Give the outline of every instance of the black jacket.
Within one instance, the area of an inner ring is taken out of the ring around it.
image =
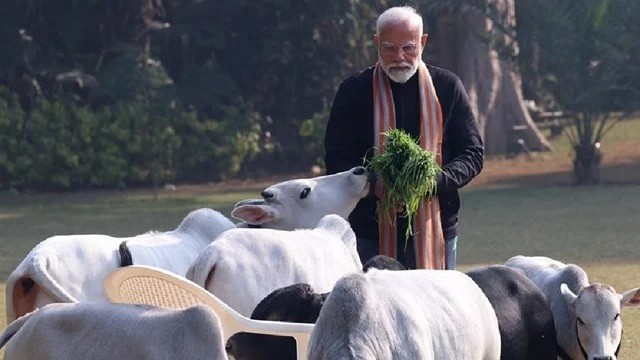
[[[450,239],[457,235],[458,212],[460,207],[458,189],[466,184],[482,170],[484,147],[464,86],[458,77],[450,71],[427,65],[442,109],[444,130],[442,151],[443,173],[437,180],[437,195],[440,203],[442,223],[445,239]],[[363,165],[363,158],[373,155],[373,67],[344,80],[340,85],[333,102],[325,136],[325,163],[328,174],[344,171],[358,165]],[[415,138],[419,138],[419,125],[418,78],[417,73],[403,85],[391,81],[396,117],[396,127],[405,130]],[[375,216],[376,200],[371,197],[361,200],[348,219],[358,238],[366,238],[376,242],[378,238],[378,228]]]

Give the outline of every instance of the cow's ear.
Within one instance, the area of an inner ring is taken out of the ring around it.
[[[573,293],[566,283],[562,283],[560,287],[561,294],[565,301],[568,305],[569,307],[573,308],[576,298],[577,300],[577,295]]]
[[[621,295],[620,306],[623,307],[636,307],[640,306],[640,288],[634,288],[634,289],[626,291]]]
[[[273,221],[279,218],[279,212],[271,206],[262,204],[263,205],[256,205],[251,204],[245,205],[236,206],[231,213],[232,217],[233,217],[239,220],[242,220],[252,225],[261,225],[265,223]]]

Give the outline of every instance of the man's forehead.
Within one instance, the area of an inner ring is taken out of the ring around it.
[[[419,27],[415,26],[405,23],[398,23],[396,24],[391,24],[381,29],[378,35],[382,43],[383,42],[388,42],[392,43],[403,42],[414,42],[420,40],[420,31]]]
[[[384,24],[379,30],[381,35],[387,33],[419,33],[421,28],[421,23],[412,19],[406,19],[408,20],[403,20],[395,22]]]

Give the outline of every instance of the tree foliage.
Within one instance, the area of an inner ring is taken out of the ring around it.
[[[530,72],[529,76],[538,80],[536,92],[541,94],[547,108],[563,110],[578,113],[603,114],[634,111],[639,108],[640,88],[640,61],[639,56],[640,44],[633,34],[640,29],[633,19],[640,9],[640,3],[632,1],[586,0],[559,3],[551,1],[538,1],[536,5],[528,4],[520,9],[530,14],[530,42],[523,42],[523,46],[528,50],[524,54],[523,62],[531,58],[535,58],[534,68],[524,68]],[[594,131],[588,141],[600,141],[604,135],[603,131]]]
[[[40,0],[5,0],[0,23],[0,154],[0,187],[68,188],[159,183],[166,181],[208,181],[233,176],[248,176],[268,172],[302,170],[321,163],[323,134],[328,112],[337,85],[346,76],[375,63],[376,55],[371,43],[377,15],[386,7],[405,4],[394,0],[359,0],[328,2],[309,0],[260,1],[234,0],[67,0],[55,2]],[[495,0],[414,1],[426,18],[459,11],[473,11],[494,20],[493,34],[478,34],[513,59],[517,58],[529,93],[550,108],[582,113],[573,139],[587,138],[579,131],[592,131],[591,142],[603,137],[608,126],[591,125],[593,120],[636,110],[640,77],[637,13],[640,5],[636,0],[579,0],[559,4],[554,1],[518,2],[518,31],[501,22],[500,10]],[[520,42],[520,54],[513,45]]]
[[[547,108],[569,112],[575,114],[573,124],[566,133],[575,149],[574,172],[578,183],[598,181],[597,175],[590,174],[601,160],[600,145],[608,130],[627,115],[640,108],[640,44],[635,36],[640,29],[635,18],[640,11],[640,5],[637,1],[581,0],[560,3],[545,0],[536,2],[522,2],[518,10],[529,15],[522,29],[527,35],[527,41],[523,41],[523,64],[530,63],[522,68],[534,85],[533,91]]]

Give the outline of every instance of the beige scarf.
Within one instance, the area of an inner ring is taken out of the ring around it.
[[[439,203],[437,197],[424,199],[414,219],[413,232],[417,269],[445,269],[445,252],[444,237],[441,223]],[[442,165],[442,144],[443,128],[441,108],[435,91],[431,77],[425,64],[421,61],[418,68],[420,101],[420,146],[428,151],[435,153],[438,164]],[[389,79],[379,63],[375,67],[373,76],[374,116],[374,145],[376,149],[383,149],[385,140],[384,133],[387,129],[395,128],[395,111]],[[397,230],[395,221],[391,223],[379,212],[379,250],[381,254],[397,258]],[[390,217],[395,219],[395,213]]]

